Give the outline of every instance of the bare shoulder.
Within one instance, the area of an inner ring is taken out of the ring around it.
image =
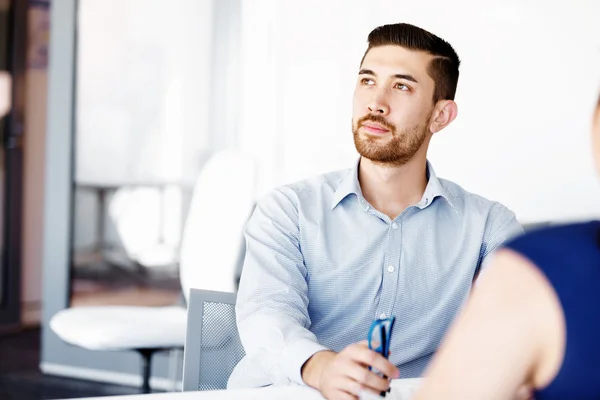
[[[540,389],[551,382],[561,365],[564,349],[564,323],[560,304],[553,289],[539,268],[529,260],[515,251],[504,249],[498,251],[479,278],[471,296],[461,314],[454,322],[426,373],[427,379],[416,399],[425,400],[442,398],[466,400],[483,398],[491,400],[511,398],[520,387],[527,386]]]
[[[536,265],[524,256],[510,249],[502,249],[497,251],[487,268],[479,276],[474,292],[482,292],[483,296],[491,291],[501,290],[507,286],[512,288],[511,293],[520,290],[528,293],[522,293],[528,297],[532,296],[550,285],[546,278]],[[479,289],[483,287],[484,291]],[[519,301],[523,300],[522,296]]]
[[[532,355],[530,382],[536,387],[545,387],[556,375],[562,363],[565,345],[565,321],[559,299],[551,284],[540,269],[526,257],[510,249],[503,249],[498,251],[488,268],[480,277],[470,302],[475,314],[488,313],[497,313],[510,315],[511,323],[522,328],[527,327],[528,338],[522,339],[537,350]]]

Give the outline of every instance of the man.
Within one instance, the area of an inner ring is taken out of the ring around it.
[[[450,324],[469,294],[475,277],[488,261],[493,250],[509,237],[522,232],[514,214],[502,205],[467,192],[454,183],[437,178],[426,157],[430,139],[454,120],[458,112],[454,98],[458,79],[459,57],[448,43],[433,34],[408,24],[379,26],[368,36],[368,47],[360,66],[354,96],[352,125],[355,145],[361,157],[351,170],[334,172],[276,189],[260,201],[246,227],[246,255],[237,300],[238,327],[247,355],[237,366],[230,379],[230,387],[293,383],[311,385],[329,399],[355,398],[363,390],[378,392],[388,388],[389,382],[369,371],[366,366],[372,366],[391,377],[417,377],[423,372]],[[365,341],[373,319],[396,316],[389,361],[367,348]]]

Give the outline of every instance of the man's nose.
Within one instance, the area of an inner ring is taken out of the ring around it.
[[[368,105],[368,109],[370,113],[381,115],[385,115],[389,114],[389,107],[387,104],[383,95],[379,94],[377,94]]]

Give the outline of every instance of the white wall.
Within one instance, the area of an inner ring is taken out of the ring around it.
[[[357,0],[300,1],[244,0],[242,12],[243,64],[241,147],[259,157],[261,164],[261,193],[273,186],[332,169],[349,167],[356,157],[350,130],[352,92],[360,59],[365,49],[368,32],[378,25],[394,22],[409,22],[429,30],[448,40],[463,59],[457,97],[459,116],[451,126],[434,137],[429,154],[438,175],[455,181],[471,191],[502,202],[514,210],[521,222],[586,218],[600,214],[596,203],[600,195],[591,160],[589,142],[589,125],[600,85],[600,25],[597,20],[600,10],[600,3],[594,0],[546,1],[457,0],[450,2],[438,0],[415,2],[392,0],[361,1]]]

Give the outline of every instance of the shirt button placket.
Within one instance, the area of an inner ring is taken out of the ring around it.
[[[385,318],[389,317],[392,310],[393,300],[395,296],[397,278],[396,275],[397,269],[395,265],[394,249],[397,247],[397,239],[399,232],[399,224],[393,221],[390,225],[391,230],[390,233],[388,246],[385,258],[383,284],[384,285],[382,294],[380,310],[379,311],[379,318]]]

